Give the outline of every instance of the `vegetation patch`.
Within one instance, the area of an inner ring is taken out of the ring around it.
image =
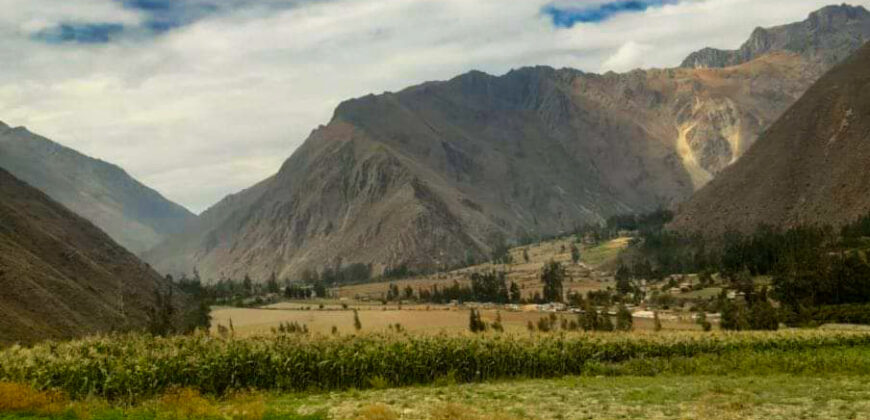
[[[30,348],[14,347],[0,352],[0,380],[32,384],[36,389],[61,391],[76,399],[95,396],[116,400],[134,400],[162,394],[173,388],[189,388],[203,394],[222,395],[242,390],[300,391],[402,386],[432,383],[441,380],[447,371],[456,382],[474,382],[517,377],[538,378],[585,374],[623,375],[628,374],[652,375],[674,370],[689,373],[706,367],[691,362],[706,355],[724,358],[735,354],[742,358],[755,353],[761,358],[780,359],[824,349],[856,347],[865,351],[870,344],[870,335],[860,332],[832,331],[781,331],[765,333],[710,333],[610,334],[576,333],[515,335],[497,334],[417,336],[398,334],[329,337],[294,335],[225,340],[205,336],[159,337],[128,335],[94,338],[64,343],[47,343]],[[802,366],[799,360],[787,359]]]

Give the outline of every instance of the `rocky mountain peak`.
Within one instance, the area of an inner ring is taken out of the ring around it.
[[[862,6],[852,6],[847,4],[827,6],[810,14],[806,22],[813,28],[823,30],[837,29],[839,27],[852,21],[870,19],[870,13]]]
[[[828,6],[811,13],[805,21],[769,28],[756,28],[739,50],[723,50],[706,48],[690,54],[680,66],[684,68],[723,68],[746,63],[772,51],[782,51],[799,54],[823,65],[829,67],[839,62],[870,39],[870,13],[863,6],[838,5]]]

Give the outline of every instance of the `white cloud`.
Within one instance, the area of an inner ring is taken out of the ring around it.
[[[612,71],[617,72],[622,72],[629,71],[633,69],[647,67],[646,59],[655,48],[650,45],[637,43],[633,41],[629,41],[624,44],[611,56],[604,61],[601,68],[602,72]]]
[[[293,9],[243,10],[235,14],[215,16],[148,41],[124,40],[108,45],[48,45],[30,40],[26,34],[71,17],[84,21],[135,22],[142,17],[105,0],[37,0],[0,0],[0,37],[0,120],[30,129],[90,155],[119,164],[140,180],[198,212],[227,194],[249,186],[274,173],[317,125],[327,123],[335,106],[343,99],[400,88],[434,79],[446,79],[472,69],[500,74],[517,67],[540,64],[589,70],[677,66],[689,52],[707,46],[735,48],[745,40],[753,28],[797,21],[831,0],[697,0],[620,16],[602,23],[557,30],[539,11],[549,0],[340,0],[306,3]]]

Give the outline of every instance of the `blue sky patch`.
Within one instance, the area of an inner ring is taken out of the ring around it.
[[[111,0],[121,5],[123,8],[137,12],[142,18],[141,24],[128,26],[119,23],[99,22],[64,22],[33,35],[34,40],[50,43],[73,43],[88,44],[107,43],[123,36],[130,36],[136,39],[146,39],[161,35],[170,31],[193,24],[211,16],[231,13],[242,9],[261,7],[267,13],[288,9],[309,0]]]
[[[239,6],[240,2],[231,0],[115,0],[122,4],[125,8],[140,11],[144,16],[143,27],[154,34],[161,34],[177,28],[189,25],[210,16],[221,12],[224,8],[228,9]],[[257,4],[253,1],[248,1],[247,4]]]
[[[582,7],[562,7],[555,5],[546,6],[541,12],[551,18],[554,25],[563,28],[570,28],[579,23],[599,23],[610,19],[619,14],[625,13],[642,12],[650,8],[661,7],[667,4],[675,4],[680,0],[619,0],[606,3]]]
[[[45,29],[35,34],[32,38],[49,43],[65,43],[70,42],[88,44],[108,43],[116,36],[123,32],[124,26],[120,24],[110,23],[64,23],[57,26]]]

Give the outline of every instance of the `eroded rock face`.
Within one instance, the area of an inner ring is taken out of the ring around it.
[[[681,207],[671,228],[680,231],[716,235],[732,228],[748,233],[761,224],[788,226],[803,224],[838,225],[851,222],[870,211],[870,96],[870,44],[828,73],[779,119],[743,157]]]
[[[728,68],[683,68],[600,75],[541,67],[518,69],[498,78],[475,71],[444,82],[425,83],[399,92],[350,100],[339,106],[330,124],[315,131],[274,177],[227,199],[205,213],[191,230],[155,249],[145,257],[164,272],[189,272],[196,266],[206,278],[240,277],[247,273],[264,280],[273,272],[289,278],[308,268],[321,269],[338,263],[371,262],[377,269],[407,263],[418,268],[457,264],[470,255],[480,257],[488,253],[494,239],[566,232],[581,224],[601,221],[613,214],[648,211],[683,201],[734,162],[755,142],[756,136],[778,118],[827,68],[811,56],[777,50]]]

